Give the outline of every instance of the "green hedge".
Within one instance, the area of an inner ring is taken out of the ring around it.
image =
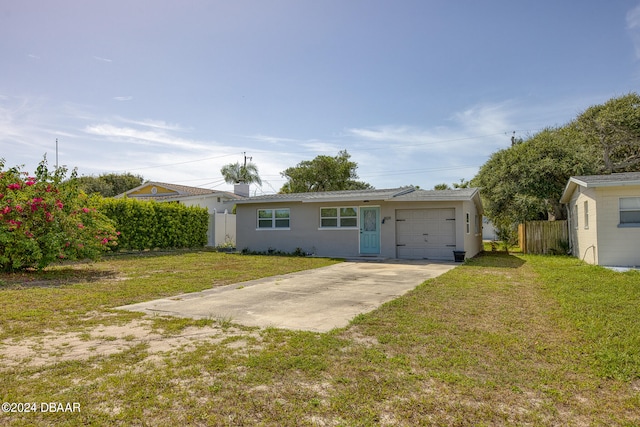
[[[120,233],[117,248],[121,250],[136,250],[201,247],[207,243],[207,235],[209,214],[206,208],[196,207],[189,207],[176,203],[160,203],[153,201],[141,201],[125,198],[123,199],[102,199],[100,211],[116,223],[116,228]]]

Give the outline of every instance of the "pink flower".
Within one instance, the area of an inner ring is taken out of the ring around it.
[[[87,208],[85,207],[81,209],[83,210],[82,211],[85,213],[89,213],[91,211]]]
[[[55,205],[56,203],[56,205],[60,210],[63,209],[64,205],[63,204],[60,200],[56,200]]]
[[[80,224],[77,224],[77,227],[80,229],[84,229],[85,227],[82,223],[78,223]]]
[[[21,187],[20,183],[18,183],[8,184],[7,188],[11,190],[19,190]]]
[[[25,231],[25,235],[29,238],[33,238],[35,236],[29,231]]]
[[[11,212],[11,208],[10,206],[6,206],[1,210],[2,214],[6,214],[5,215],[10,213]]]
[[[15,207],[15,209],[19,212],[23,212],[23,209],[21,205],[19,204],[18,203]]]
[[[49,212],[47,212],[45,213],[46,221],[48,222],[52,222],[54,219],[53,215]]]
[[[34,181],[28,180],[30,181],[26,181],[25,184],[28,186],[33,186],[35,183],[35,181]]]
[[[16,229],[20,227],[22,223],[21,221],[11,220],[10,220],[7,222],[15,228],[13,229]]]
[[[109,241],[109,239],[107,238],[103,238],[101,241],[102,244],[104,245],[108,243]]]

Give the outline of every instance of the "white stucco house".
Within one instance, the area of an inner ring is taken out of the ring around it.
[[[465,251],[467,259],[482,251],[482,217],[483,209],[477,188],[436,191],[421,190],[411,187],[390,189],[339,191],[266,195],[235,200],[237,225],[236,236],[237,248],[260,252],[272,250],[291,252],[298,250],[320,256],[348,258],[357,257],[370,257],[412,259],[454,260],[454,251]]]
[[[576,176],[570,178],[566,186],[560,201],[567,206],[570,243],[573,255],[591,264],[609,266],[640,267],[640,171],[631,173],[616,173],[608,175]]]
[[[231,212],[233,205],[227,203],[243,197],[229,192],[166,183],[150,181],[117,196],[115,198],[126,197],[139,200],[154,200],[160,202],[170,202],[183,204],[187,206],[196,206],[207,208],[209,213],[208,246],[216,246],[230,243],[235,245],[235,234],[236,230],[235,217]]]

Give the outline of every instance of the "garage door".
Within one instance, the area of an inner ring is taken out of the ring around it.
[[[455,227],[455,208],[439,208],[437,209],[418,209],[396,210],[396,235],[397,257],[404,259],[430,259],[453,260],[453,252],[456,248]]]

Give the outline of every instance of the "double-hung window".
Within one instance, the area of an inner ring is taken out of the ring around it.
[[[320,208],[320,224],[321,228],[342,228],[357,227],[358,215],[358,211],[356,207],[333,207],[329,208]]]
[[[623,226],[640,226],[640,197],[629,197],[627,198],[620,198],[619,203],[620,225]]]
[[[258,217],[257,221],[258,229],[288,229],[290,226],[290,208],[286,208],[282,209],[258,209]]]

